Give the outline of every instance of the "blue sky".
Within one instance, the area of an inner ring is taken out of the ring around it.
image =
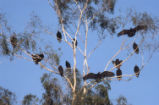
[[[138,79],[134,78],[130,82],[122,81],[112,81],[111,84],[110,99],[113,101],[115,101],[117,97],[121,95],[125,96],[130,104],[137,105],[159,105],[159,82],[157,82],[159,79],[159,73],[158,69],[159,69],[158,65],[159,53],[155,53],[153,57],[149,63],[144,69]],[[41,75],[47,71],[40,69],[40,67],[31,62],[21,59],[16,59],[11,62],[5,57],[1,57],[0,62],[0,86],[7,88],[12,91],[15,92],[17,96],[17,100],[22,100],[23,96],[30,93],[40,96],[43,90],[41,86],[40,79]],[[42,19],[43,23],[47,23],[53,27],[53,32],[56,32],[59,28],[57,24],[56,14],[48,4],[47,0],[0,0],[0,11],[5,12],[8,22],[13,29],[14,30],[20,32],[24,29],[30,17],[29,16],[33,11]],[[111,39],[113,38],[108,37],[101,45],[98,50],[94,53],[88,61],[89,65],[94,65],[89,68],[93,68],[92,72],[102,71],[107,61],[114,53],[118,50],[119,46],[116,48],[109,46],[109,43],[112,42],[117,45],[120,43],[121,39],[114,38],[113,41]],[[125,11],[129,8],[134,9],[139,12],[147,12],[153,16],[159,17],[158,11],[159,9],[158,5],[159,1],[155,0],[118,0],[117,4],[116,13],[120,10]],[[125,68],[123,64],[123,69],[127,70],[132,69],[133,65],[125,64]],[[133,63],[139,62],[140,59],[136,54],[132,60]],[[70,58],[68,56],[62,56],[63,61],[61,61],[62,66],[65,60]],[[93,45],[92,40],[88,40],[88,47]],[[101,61],[97,66],[95,61],[96,61]],[[62,49],[62,51],[66,51],[67,47]],[[67,49],[66,55],[70,53]],[[106,53],[107,55],[103,57],[103,53]],[[80,62],[77,66],[80,68]],[[60,46],[65,45],[63,42]],[[81,60],[79,57],[79,63]],[[109,51],[106,49],[110,49]]]

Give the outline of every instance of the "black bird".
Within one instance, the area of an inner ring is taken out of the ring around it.
[[[77,40],[76,41],[74,37],[72,43],[73,49],[74,47],[74,42],[75,44],[75,48],[76,48],[78,43]]]
[[[66,68],[70,69],[71,67],[70,63],[66,60],[65,65],[66,63]]]
[[[139,67],[138,67],[136,64],[134,68],[134,72],[137,78],[138,76],[139,78],[140,71]]]
[[[107,77],[112,77],[116,75],[112,72],[108,71],[105,71],[101,73],[101,76],[102,78]]]
[[[138,46],[134,41],[133,45],[133,49],[137,55],[139,52],[139,47]]]
[[[125,29],[123,30],[118,33],[118,37],[124,35],[126,35],[127,33],[128,37],[132,37],[135,36],[136,32],[142,30],[146,29],[148,27],[145,25],[139,25],[133,28],[127,29]]]
[[[138,31],[147,29],[147,26],[145,25],[139,25],[135,27],[134,30]]]
[[[126,35],[127,33],[128,37],[133,37],[135,34],[136,32],[137,31],[131,28],[129,29],[125,29],[118,33],[118,37],[124,35]]]
[[[64,70],[63,72],[63,67],[60,65],[58,68],[59,72],[61,76],[65,76],[63,74]]]
[[[118,76],[117,79],[120,80],[121,80],[122,76],[122,72],[119,68],[117,71],[116,69],[116,76]]]
[[[32,53],[32,58],[36,65],[37,64],[44,58],[44,55],[42,54],[37,54],[33,55]]]
[[[10,41],[14,49],[17,45],[17,40],[16,35],[15,37],[14,35],[10,37]]]
[[[99,71],[97,74],[93,73],[90,73],[84,76],[83,79],[84,80],[90,79],[94,79],[98,81],[106,77],[113,77],[115,74],[113,72],[107,71],[105,71],[101,73]]]
[[[61,32],[58,31],[56,35],[57,37],[58,42],[61,42],[62,38]]]
[[[122,60],[117,59],[114,61],[111,62],[115,65],[113,66],[116,66],[116,68],[120,69],[121,64]]]

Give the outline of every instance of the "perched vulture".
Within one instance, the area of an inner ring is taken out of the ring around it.
[[[64,73],[63,68],[61,65],[58,67],[58,70],[61,76],[63,76],[63,71]]]
[[[94,79],[97,80],[97,81],[102,79],[106,77],[113,77],[115,74],[113,72],[107,71],[105,71],[101,73],[99,71],[96,75],[95,73],[90,73],[84,76],[83,79],[84,80],[90,79]]]
[[[134,72],[137,78],[138,76],[139,78],[140,71],[139,67],[138,67],[136,64],[134,68]]]
[[[66,68],[69,68],[70,70],[71,66],[70,63],[66,60],[65,64],[66,62]]]
[[[116,76],[118,76],[117,79],[120,80],[121,80],[122,76],[122,72],[119,68],[117,71],[116,69]]]
[[[127,33],[128,37],[132,37],[136,35],[134,34],[138,31],[146,29],[148,27],[145,25],[139,25],[133,28],[127,29],[125,29],[118,33],[118,37],[124,35],[126,35]]]
[[[10,41],[14,49],[17,45],[17,40],[16,36],[11,36],[10,39]]]
[[[32,58],[36,65],[37,64],[44,58],[44,55],[42,54],[37,54],[33,55],[32,53]]]
[[[78,43],[76,39],[75,41],[75,37],[72,42],[73,49],[74,47],[74,42],[75,44],[75,48],[76,48]]]
[[[133,45],[133,49],[137,55],[139,52],[139,47],[138,46],[134,41]]]
[[[121,64],[122,60],[117,59],[114,61],[111,62],[115,65],[113,66],[116,66],[116,68],[120,69]]]
[[[61,32],[58,31],[56,35],[57,37],[58,42],[61,42],[62,38]]]

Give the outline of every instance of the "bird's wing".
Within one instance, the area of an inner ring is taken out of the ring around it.
[[[130,33],[129,32],[129,30],[127,29],[125,29],[123,30],[118,33],[118,37],[122,35]]]
[[[88,74],[83,77],[84,80],[91,79],[96,79],[97,78],[97,74],[91,73]]]
[[[101,76],[102,78],[107,77],[113,77],[115,74],[113,72],[107,71],[105,71],[101,73]]]
[[[145,25],[139,25],[134,28],[136,31],[139,31],[147,28],[147,26]]]

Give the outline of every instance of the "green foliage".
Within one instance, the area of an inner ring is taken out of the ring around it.
[[[117,105],[128,105],[128,103],[126,97],[122,96],[118,96],[120,97],[117,99]]]
[[[34,95],[30,94],[29,94],[25,96],[23,100],[22,105],[39,105],[38,101],[40,100]]]
[[[44,74],[42,78],[41,77],[41,82],[43,85],[45,92],[46,93],[43,93],[42,105],[62,105],[61,100],[62,95],[62,91],[58,80],[55,78],[51,78],[51,75],[47,74]]]
[[[102,31],[106,30],[111,33],[115,33],[115,31],[117,28],[118,27],[116,21],[119,18],[109,18],[109,16],[111,16],[113,14],[116,2],[116,0],[88,0],[88,4],[86,9],[83,14],[84,14],[82,18],[85,19],[93,19],[89,25],[89,26],[92,30],[93,31]],[[77,2],[75,3],[74,1],[70,0],[54,0],[53,7],[54,5],[55,10],[59,16],[59,22],[61,25],[61,21],[66,27],[64,28],[68,29],[67,28],[75,23],[76,23],[77,20],[80,14],[80,12],[77,7],[76,3],[80,6],[81,10],[86,4],[87,0],[74,0]],[[84,25],[82,21],[81,25]],[[59,13],[60,11],[60,15]]]
[[[95,86],[95,91],[92,87],[92,89],[89,89],[89,87],[85,87],[86,91],[87,92],[84,92],[84,88],[81,86],[82,78],[79,73],[78,70],[76,70],[77,74],[77,83],[76,96],[74,104],[77,105],[108,105],[112,105],[109,99],[108,92],[108,91],[110,88],[109,82],[101,84],[97,84],[96,88]],[[61,87],[68,87],[63,85],[66,83],[62,84],[61,82],[61,85],[58,79],[57,81],[57,78],[52,77],[51,74],[44,74],[42,78],[41,77],[41,81],[43,85],[45,92],[46,93],[43,93],[42,103],[43,101],[42,105],[47,105],[51,103],[53,103],[53,105],[64,105],[62,104],[71,105],[72,103],[72,91],[71,93],[70,88],[62,90],[64,89]],[[72,80],[71,82],[73,82],[73,73],[72,75],[71,69],[67,69],[65,74],[69,77],[70,80]],[[62,82],[66,82],[68,81],[64,81]],[[65,84],[68,85],[69,87],[69,84]]]
[[[16,98],[15,94],[10,91],[9,90],[4,88],[0,86],[0,105],[15,105],[16,103]]]
[[[4,36],[0,36],[0,45],[1,49],[0,47],[1,51],[0,53],[4,55],[10,55],[10,51],[7,41],[6,36],[2,35]]]

